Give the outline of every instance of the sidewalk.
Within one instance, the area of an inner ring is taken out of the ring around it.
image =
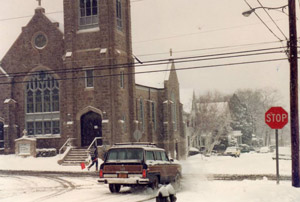
[[[62,166],[57,163],[57,162],[60,158],[60,156],[58,155],[54,157],[41,157],[37,158],[31,157],[25,157],[27,158],[16,156],[18,155],[0,155],[0,170],[21,171],[43,171],[54,172],[52,171],[59,172],[72,172],[87,173],[91,172],[95,170],[95,169],[94,165],[88,172],[87,168],[86,168],[82,170],[80,164],[77,166]],[[103,162],[100,158],[98,161],[99,167],[102,162]]]

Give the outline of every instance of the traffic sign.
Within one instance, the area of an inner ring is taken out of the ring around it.
[[[288,122],[288,113],[281,107],[271,107],[265,114],[265,121],[267,125],[273,129],[282,129]]]
[[[139,142],[142,137],[142,132],[141,131],[137,129],[137,131],[136,129],[133,135],[136,141]]]

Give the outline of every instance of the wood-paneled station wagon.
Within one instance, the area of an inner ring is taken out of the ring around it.
[[[112,193],[119,192],[122,186],[151,186],[152,188],[156,188],[160,182],[160,184],[176,183],[178,185],[180,180],[182,168],[180,164],[173,161],[173,159],[169,159],[164,149],[158,147],[152,143],[124,143],[120,144],[116,144],[107,151],[104,161],[100,167],[99,175],[100,179],[97,181],[101,183],[109,184],[109,188]]]

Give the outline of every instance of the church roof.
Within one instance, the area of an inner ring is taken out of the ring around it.
[[[168,63],[165,65],[152,66],[138,67],[137,65],[136,70],[136,84],[144,86],[147,86],[155,88],[163,88],[165,87],[164,84],[165,81],[169,80],[172,67],[175,69],[175,66],[171,59],[170,59]],[[139,74],[139,72],[155,71],[157,70],[158,72],[147,74],[149,73],[143,74]]]

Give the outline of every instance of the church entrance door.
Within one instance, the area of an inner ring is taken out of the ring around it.
[[[4,149],[4,125],[1,121],[0,124],[0,149]]]
[[[102,119],[100,115],[94,112],[91,111],[81,116],[81,145],[82,147],[86,147],[90,145],[95,138],[96,137],[102,137]],[[96,143],[99,145],[102,145],[102,140],[100,140]]]

